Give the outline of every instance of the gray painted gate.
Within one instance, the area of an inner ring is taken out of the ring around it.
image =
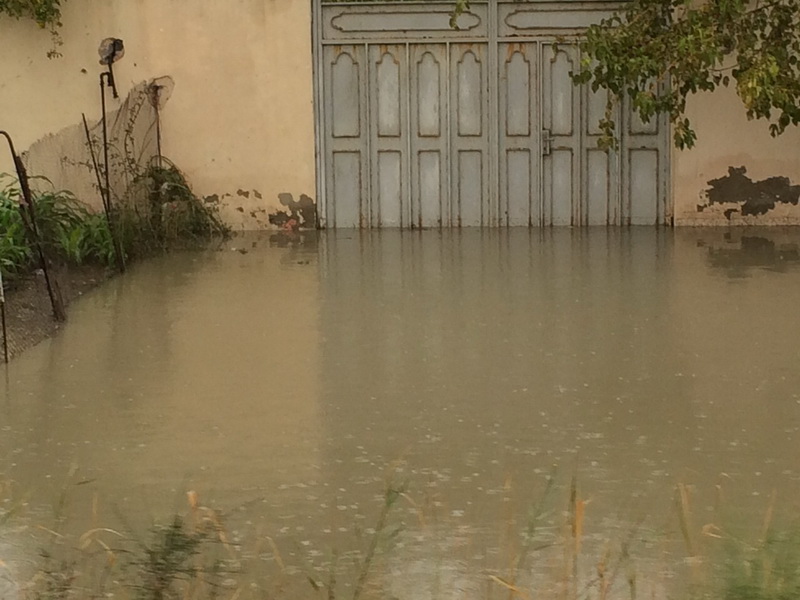
[[[449,28],[450,3],[315,3],[315,28],[318,142],[319,211],[321,227],[418,227],[666,224],[671,219],[667,198],[668,149],[664,122],[643,123],[627,114],[617,121],[622,132],[619,152],[607,153],[597,149],[598,122],[605,109],[605,95],[573,85],[568,74],[579,65],[579,48],[562,40],[612,12],[615,5],[602,2],[521,2],[495,0],[472,3],[472,13],[460,16],[458,31]]]

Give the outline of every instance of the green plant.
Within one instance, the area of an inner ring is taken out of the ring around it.
[[[0,189],[0,269],[4,277],[10,277],[26,270],[30,265],[32,257],[31,249],[26,240],[24,226],[18,204],[9,189]]]
[[[143,548],[143,557],[135,563],[139,573],[140,582],[138,586],[139,596],[144,599],[159,600],[181,596],[175,588],[177,581],[191,579],[197,575],[197,569],[192,559],[199,554],[203,539],[202,535],[187,528],[182,518],[176,515],[169,525],[154,527],[152,542]]]
[[[117,209],[120,232],[125,248],[140,254],[158,248],[164,249],[177,245],[201,244],[215,236],[226,238],[231,230],[218,219],[216,206],[201,200],[192,191],[182,172],[170,161],[162,157],[150,162],[142,172],[136,175]]]
[[[581,67],[575,75],[576,83],[591,83],[593,89],[606,89],[610,94],[602,126],[605,146],[613,144],[615,133],[614,108],[624,97],[645,122],[660,114],[667,114],[673,125],[675,144],[679,147],[692,147],[697,136],[686,114],[687,98],[695,93],[734,86],[750,119],[767,119],[772,136],[783,133],[788,126],[800,123],[800,37],[797,32],[800,15],[800,0],[779,0],[752,3],[746,0],[710,0],[698,3],[687,0],[633,0],[620,12],[589,28],[581,45],[583,55]]]
[[[34,201],[36,226],[39,240],[43,247],[53,257],[70,264],[81,264],[88,262],[111,264],[114,259],[114,252],[110,234],[104,215],[92,212],[68,191],[43,191],[35,194]],[[22,216],[20,205],[20,191],[15,181],[10,180],[0,191],[0,267],[6,275],[18,274],[30,268],[35,255]]]
[[[216,207],[203,202],[192,193],[184,177],[173,164],[166,166],[151,165],[135,181],[122,203],[114,206],[112,214],[117,234],[126,257],[147,255],[153,252],[177,246],[202,244],[214,236],[226,237],[230,230],[216,217]],[[68,191],[44,190],[34,194],[35,218],[39,241],[51,257],[67,264],[80,265],[86,263],[113,265],[115,260],[114,242],[106,215],[92,211]],[[0,191],[0,266],[7,277],[30,269],[34,255],[20,210],[20,191],[14,180],[9,179]],[[0,180],[9,177],[0,175]]]
[[[42,27],[60,26],[60,20],[61,14],[60,10],[61,0],[0,0],[0,13],[4,13],[16,18],[29,18],[33,20]]]
[[[778,529],[770,528],[762,540],[753,545],[731,536],[725,536],[725,558],[720,563],[723,569],[721,591],[723,600],[793,600],[800,597],[800,529],[796,523],[784,528]]]

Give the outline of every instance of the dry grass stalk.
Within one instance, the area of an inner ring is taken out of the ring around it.
[[[509,591],[511,597],[518,596],[523,598],[526,600],[531,600],[532,596],[528,593],[515,585],[504,580],[494,575],[490,575],[489,578],[492,581],[503,587]]]
[[[690,529],[690,502],[688,488],[680,482],[677,486],[676,503],[676,507],[681,531],[686,547],[688,553],[690,557],[695,557],[696,555]]]

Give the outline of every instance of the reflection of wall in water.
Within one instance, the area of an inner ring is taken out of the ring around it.
[[[766,495],[775,486],[784,498],[796,488],[800,477],[793,459],[800,451],[800,394],[798,390],[796,333],[800,318],[796,304],[800,289],[797,266],[800,235],[792,228],[733,228],[679,230],[675,232],[676,244],[677,279],[671,293],[676,310],[673,325],[683,338],[685,351],[690,362],[688,374],[700,425],[698,453],[702,454],[709,473],[726,473],[724,487],[744,497],[736,500],[742,508],[754,505],[763,511],[765,501],[757,495]],[[703,483],[710,488],[711,479]]]
[[[727,231],[721,235],[708,234],[699,236],[698,245],[708,247],[708,262],[711,267],[723,270],[731,277],[748,277],[753,269],[761,268],[782,272],[795,268],[800,259],[800,240],[790,232],[778,230],[761,230],[754,231],[740,230]]]

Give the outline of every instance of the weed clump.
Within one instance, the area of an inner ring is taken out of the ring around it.
[[[229,229],[218,219],[216,206],[200,199],[192,192],[182,173],[169,161],[165,165],[152,163],[134,181],[121,201],[113,206],[110,215],[92,210],[69,191],[42,190],[34,194],[34,211],[37,235],[44,250],[51,259],[67,266],[89,264],[112,266],[116,258],[114,235],[118,238],[125,259],[139,257],[177,247],[198,246],[215,237],[228,237]],[[23,215],[19,188],[15,180],[6,175],[0,175],[0,233],[0,271],[9,280],[28,272],[35,267],[36,252]]]
[[[140,598],[144,600],[163,600],[181,596],[176,589],[176,584],[180,581],[189,581],[199,573],[192,560],[200,553],[200,546],[203,540],[202,534],[188,530],[180,516],[175,516],[168,525],[154,528],[151,543],[144,546],[141,558],[136,561],[139,578],[138,590]]]
[[[202,244],[214,237],[228,238],[231,230],[218,219],[218,208],[214,203],[197,197],[191,189],[183,174],[173,163],[162,157],[158,161],[153,161],[133,181],[116,208],[123,247],[133,254],[145,254],[153,251]]]

